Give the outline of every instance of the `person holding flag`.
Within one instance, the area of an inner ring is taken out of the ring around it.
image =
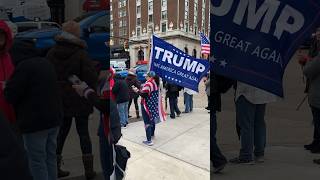
[[[155,79],[156,75],[155,72],[151,71],[147,73],[146,77],[147,81],[143,86],[141,90],[140,90],[136,87],[132,87],[133,91],[139,94],[142,98],[141,102],[141,106],[142,116],[144,121],[146,133],[147,140],[142,142],[145,144],[149,146],[153,146],[152,137],[154,137],[156,123],[160,121],[164,121],[165,118],[164,113],[162,106],[160,93],[159,92],[159,88],[157,84]]]

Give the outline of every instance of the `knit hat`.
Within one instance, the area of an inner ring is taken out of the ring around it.
[[[155,77],[156,75],[154,71],[149,71],[147,74],[148,77]]]
[[[71,34],[79,38],[81,35],[81,31],[80,24],[74,21],[68,21],[62,24],[62,30]]]

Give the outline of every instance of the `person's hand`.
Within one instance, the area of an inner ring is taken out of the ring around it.
[[[78,94],[82,97],[84,96],[84,91],[89,88],[87,84],[85,84],[87,83],[83,81],[78,85],[74,85],[72,86]]]
[[[136,87],[132,87],[132,89],[135,93],[139,92],[139,89]]]
[[[299,55],[299,59],[298,62],[301,66],[305,66],[307,62],[308,62],[310,58],[307,56]]]

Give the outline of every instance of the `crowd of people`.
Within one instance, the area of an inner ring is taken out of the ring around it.
[[[64,145],[74,118],[79,137],[82,154],[82,158],[86,179],[93,179],[97,176],[93,165],[94,157],[92,151],[92,144],[88,128],[89,116],[93,111],[93,106],[100,111],[99,126],[98,130],[100,151],[100,159],[103,173],[106,180],[113,179],[115,175],[114,160],[115,145],[121,137],[120,117],[116,106],[111,100],[108,67],[101,67],[98,71],[88,56],[86,50],[86,43],[80,39],[80,25],[72,20],[62,24],[62,33],[55,37],[56,45],[45,54],[37,49],[33,40],[14,39],[10,29],[4,21],[0,21],[0,127],[2,145],[0,166],[1,174],[1,179],[48,180],[56,180],[57,178],[69,176],[70,172],[62,170],[62,157]],[[108,111],[110,106],[113,112]]]
[[[233,87],[235,91],[236,123],[236,127],[240,142],[241,147],[238,156],[229,160],[230,163],[252,165],[256,163],[262,163],[266,160],[264,159],[266,143],[266,123],[264,118],[267,104],[273,102],[275,102],[280,99],[276,96],[260,89],[241,82],[237,82],[227,78],[212,73],[211,94],[213,103],[212,104],[212,112],[210,116],[211,124],[211,161],[214,169],[214,173],[218,173],[224,169],[228,161],[218,147],[216,138],[217,126],[216,112],[221,111],[221,95],[223,94]],[[320,79],[320,59],[319,55],[320,47],[320,30],[319,28],[313,39],[308,56],[304,56],[300,57],[299,62],[303,69],[303,72],[307,80],[305,93],[307,93],[308,98],[313,117],[314,130],[314,134],[312,143],[304,146],[305,150],[309,150],[313,153],[320,153]],[[313,163],[320,164],[320,159],[315,159]]]
[[[184,113],[191,113],[193,109],[193,96],[198,92],[166,82],[161,82],[159,77],[152,71],[146,73],[146,82],[140,82],[134,70],[130,69],[128,75],[124,78],[109,67],[102,67],[98,70],[93,64],[86,51],[87,45],[80,37],[80,26],[77,22],[69,21],[62,25],[62,33],[55,37],[56,44],[45,53],[36,48],[34,40],[14,39],[10,29],[4,21],[0,21],[0,114],[1,132],[4,144],[9,147],[1,148],[1,152],[12,167],[1,161],[0,166],[2,178],[6,179],[43,180],[52,180],[69,176],[70,172],[63,169],[63,149],[74,120],[79,138],[85,177],[89,180],[95,178],[97,174],[94,168],[94,158],[89,130],[89,117],[94,111],[94,107],[100,112],[98,132],[99,140],[101,166],[106,180],[115,178],[116,174],[115,168],[117,149],[117,143],[121,137],[121,128],[126,129],[130,119],[134,116],[130,112],[130,107],[134,102],[135,118],[142,118],[145,126],[146,140],[141,143],[152,147],[157,123],[161,121],[160,99],[164,91],[165,100],[169,99],[170,111],[169,115],[172,120]],[[185,109],[181,111],[178,105],[178,96],[183,93]],[[210,99],[210,80],[207,78],[205,84],[209,101]],[[16,174],[12,169],[20,171]],[[208,111],[210,105],[208,100]]]

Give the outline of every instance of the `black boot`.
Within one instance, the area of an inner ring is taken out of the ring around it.
[[[61,155],[57,155],[57,171],[58,175],[57,173],[58,178],[61,178],[66,177],[70,175],[70,172],[69,171],[65,171],[61,170],[62,158],[62,156]]]
[[[305,149],[308,150],[312,150],[313,149],[320,144],[319,141],[315,141],[315,139],[311,144],[305,145],[304,146]]]
[[[94,179],[96,177],[96,173],[93,169],[93,155],[91,154],[85,154],[84,156],[83,154],[83,158],[82,156],[84,166],[86,179],[89,180]]]
[[[139,111],[136,111],[136,114],[137,118],[140,118]]]

